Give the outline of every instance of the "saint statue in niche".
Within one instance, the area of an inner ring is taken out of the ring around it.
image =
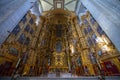
[[[9,53],[14,55],[18,55],[18,50],[16,48],[12,47],[9,48]]]
[[[56,44],[56,52],[61,52],[62,50],[62,45],[61,41],[57,41]]]

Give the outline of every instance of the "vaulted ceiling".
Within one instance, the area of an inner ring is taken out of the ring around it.
[[[79,0],[39,0],[39,1],[42,6],[42,10],[45,11],[52,10],[56,8],[63,8],[64,10],[75,11],[77,4]]]

